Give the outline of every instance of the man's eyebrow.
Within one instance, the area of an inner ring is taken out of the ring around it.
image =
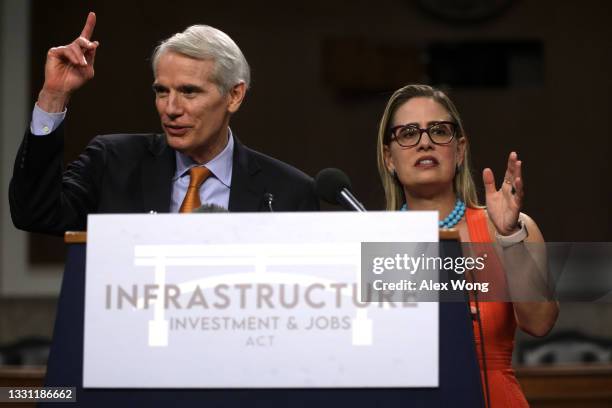
[[[164,86],[158,83],[153,83],[152,88],[155,92],[167,91],[167,88]]]
[[[186,85],[181,85],[177,88],[179,92],[187,93],[202,92],[203,90],[204,89],[199,86],[191,84],[184,84]]]

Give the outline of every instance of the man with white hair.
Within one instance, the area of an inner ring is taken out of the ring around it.
[[[164,134],[121,134],[95,137],[78,159],[63,170],[63,124],[70,95],[94,77],[94,63],[98,42],[90,40],[96,21],[95,13],[90,13],[80,36],[69,45],[49,49],[45,68],[45,81],[34,108],[31,125],[19,149],[10,186],[9,195],[13,222],[18,228],[38,232],[62,234],[67,230],[85,230],[88,213],[189,212],[203,204],[220,206],[232,211],[306,211],[319,209],[311,178],[293,167],[243,146],[232,133],[229,127],[230,118],[239,109],[250,83],[250,70],[244,55],[228,35],[210,26],[192,26],[162,42],[154,51],[153,60],[155,102]]]

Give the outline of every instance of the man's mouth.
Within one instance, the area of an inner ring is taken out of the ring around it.
[[[172,136],[181,136],[188,132],[190,128],[190,127],[186,126],[176,125],[164,124],[164,127],[167,133]]]

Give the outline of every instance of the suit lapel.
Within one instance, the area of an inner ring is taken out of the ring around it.
[[[141,175],[143,198],[143,207],[146,212],[153,211],[161,213],[165,213],[169,212],[172,187],[172,179],[174,175],[176,166],[176,159],[174,151],[167,146],[163,135],[154,135],[151,139],[151,143],[149,147],[149,153],[143,160],[141,168]]]
[[[246,147],[241,144],[238,139],[234,137],[235,144],[234,149],[231,185],[229,204],[229,212],[250,212],[259,211],[261,208],[265,187],[258,176],[261,169]]]

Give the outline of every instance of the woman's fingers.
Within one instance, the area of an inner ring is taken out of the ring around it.
[[[514,179],[518,178],[522,178],[522,161],[518,159],[518,157],[515,152],[515,158],[513,162],[513,175]]]
[[[522,206],[522,203],[524,195],[523,181],[520,177],[515,179],[515,185],[514,183],[515,192],[514,196],[516,204],[519,210]]]
[[[485,193],[488,194],[494,193],[498,190],[496,190],[494,175],[491,169],[486,167],[483,171],[483,182],[485,189]]]
[[[504,180],[512,180],[514,176],[514,166],[516,159],[516,154],[515,152],[511,152],[508,157],[507,163],[507,167],[504,176]]]

